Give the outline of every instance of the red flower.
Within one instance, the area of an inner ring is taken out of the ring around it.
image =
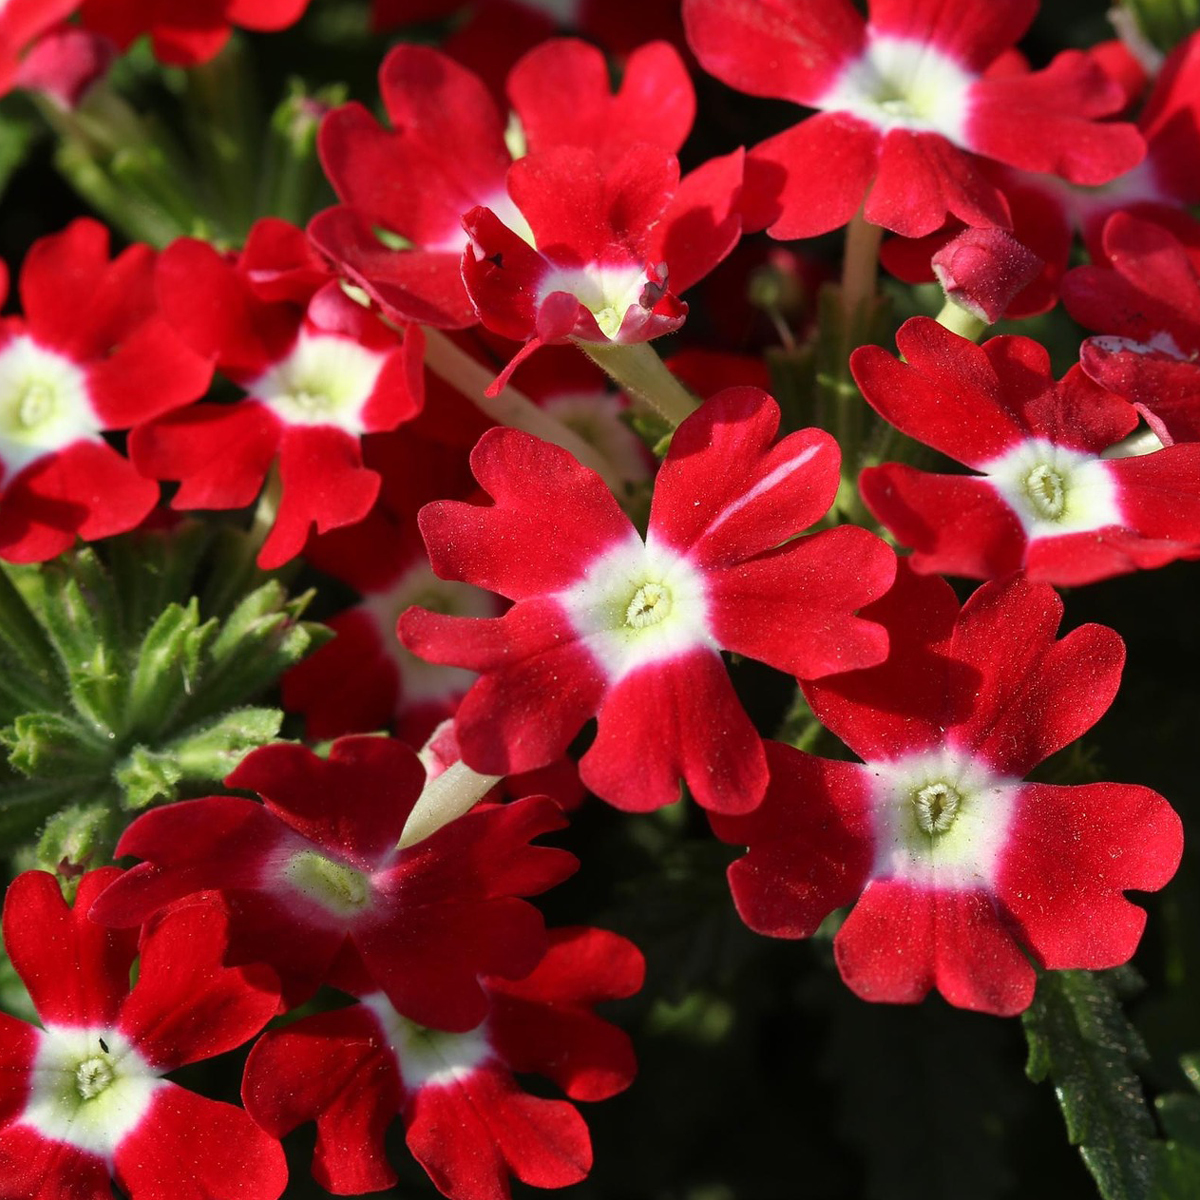
[[[154,54],[163,63],[188,67],[208,61],[222,49],[234,26],[252,30],[275,31],[294,24],[307,8],[309,0],[82,0],[81,16],[86,26],[110,38],[123,49],[144,34],[149,34]]]
[[[1200,446],[1180,446],[1136,457],[1104,457],[1138,422],[1131,405],[1092,383],[1077,366],[1055,382],[1046,349],[1024,337],[995,337],[979,347],[926,318],[912,318],[896,335],[902,363],[878,347],[862,347],[851,356],[852,371],[869,404],[901,431],[980,472],[976,475],[936,475],[896,463],[864,470],[860,485],[865,504],[903,543],[913,547],[912,566],[919,571],[992,579],[1023,568],[1031,578],[1064,585],[1085,583],[1141,568],[1157,567],[1192,552],[1200,541]]]
[[[23,52],[36,40],[69,16],[79,7],[81,0],[10,0],[0,8],[0,95],[4,94],[19,82],[17,78]]]
[[[325,118],[318,138],[322,161],[343,206],[319,214],[310,225],[314,241],[393,318],[457,329],[475,324],[478,318],[460,277],[460,263],[469,239],[463,228],[464,215],[482,205],[521,237],[530,230],[507,184],[507,173],[514,160],[506,140],[506,120],[480,78],[444,55],[427,47],[400,45],[389,53],[380,69],[380,91],[394,130],[385,131],[361,104],[346,104]],[[672,158],[688,131],[695,111],[689,74],[676,51],[663,44],[646,45],[631,56],[620,91],[611,93],[606,61],[598,49],[566,38],[539,45],[517,64],[509,78],[510,95],[529,149],[534,152],[565,146],[587,147],[607,163],[635,144],[655,145]],[[377,227],[405,241],[410,249],[388,250],[373,232]]]
[[[684,0],[683,14],[690,43],[705,69],[735,88],[756,95],[782,98],[821,112],[754,148],[747,163],[746,224],[782,239],[817,235],[845,224],[864,204],[865,220],[911,237],[934,232],[951,213],[969,225],[1009,225],[1009,211],[1003,194],[980,170],[981,156],[1027,170],[1061,175],[1075,184],[1102,184],[1134,166],[1144,154],[1143,140],[1131,126],[1093,121],[1121,108],[1125,96],[1098,65],[1076,51],[1060,55],[1043,72],[1019,73],[1004,68],[1003,54],[1022,36],[1037,10],[1036,0],[965,0],[953,5],[920,3],[916,0],[874,0],[866,23],[848,0]]]
[[[82,876],[73,911],[64,902],[55,877],[43,872],[25,872],[10,886],[3,913],[6,949],[44,1024],[40,1030],[0,1013],[0,1196],[7,1200],[57,1200],[61,1197],[109,1196],[111,1179],[133,1200],[275,1200],[284,1190],[287,1176],[282,1149],[238,1108],[199,1096],[161,1077],[176,1068],[232,1050],[257,1033],[276,1011],[279,990],[273,972],[262,966],[226,968],[220,962],[226,942],[225,916],[211,899],[180,907],[148,927],[139,945],[137,930],[107,930],[86,919],[91,901],[122,873],[109,867]],[[135,955],[139,963],[137,982],[129,985]]]
[[[156,478],[182,481],[171,505],[179,509],[243,507],[254,500],[277,457],[282,490],[274,522],[257,559],[264,569],[276,568],[300,553],[314,523],[321,532],[365,518],[379,492],[379,476],[362,465],[360,438],[364,433],[392,429],[418,412],[423,399],[423,341],[416,330],[403,338],[343,293],[308,246],[303,234],[280,220],[259,221],[236,265],[222,258],[208,243],[180,238],[163,252],[157,279],[165,313],[182,336],[249,395],[235,404],[196,404],[138,428],[130,439],[130,453],[141,471]]]
[[[1063,284],[1063,299],[1071,315],[1086,327],[1108,335],[1086,339],[1081,349],[1081,363],[1086,373],[1100,385],[1130,398],[1164,444],[1200,442],[1200,316],[1200,250],[1186,247],[1173,234],[1155,224],[1117,213],[1104,228],[1104,249],[1111,266],[1083,266],[1069,273]]]
[[[678,428],[657,480],[647,536],[644,543],[600,479],[564,451],[517,431],[496,428],[483,436],[471,458],[476,477],[497,503],[487,508],[452,502],[428,505],[419,518],[436,573],[496,590],[517,603],[499,620],[470,620],[412,609],[400,619],[401,638],[417,655],[483,672],[457,711],[456,725],[465,761],[476,770],[499,774],[531,770],[559,758],[589,716],[599,717],[597,738],[580,763],[584,785],[620,808],[645,812],[676,800],[681,775],[704,808],[741,812],[757,805],[767,781],[761,742],[734,694],[719,653],[723,647],[808,678],[879,661],[886,651],[880,629],[851,615],[890,584],[894,567],[891,551],[865,531],[849,526],[788,542],[825,513],[838,486],[838,451],[832,438],[820,430],[800,430],[772,446],[780,412],[769,396],[748,387],[720,392]]]
[[[823,760],[776,743],[768,746],[772,782],[761,808],[744,817],[713,816],[717,836],[749,849],[728,871],[737,911],[752,929],[777,937],[808,937],[831,910],[858,901],[833,942],[839,969],[850,988],[865,999],[915,1003],[934,987],[952,1004],[1005,1015],[1023,1010],[1032,999],[1036,974],[1027,957],[1048,968],[1105,968],[1128,961],[1138,943],[1147,914],[1121,895],[1126,888],[1152,892],[1167,884],[1183,851],[1180,820],[1162,797],[1142,786],[1100,783],[1073,787],[1020,782],[1035,765],[1088,730],[1107,709],[1117,688],[1125,651],[1117,633],[1099,625],[1086,625],[1055,641],[1063,606],[1051,588],[1017,576],[981,587],[961,609],[947,583],[902,569],[892,592],[867,612],[889,628],[892,649],[886,664],[804,687],[815,714],[860,756],[862,763]]]
[[[520,977],[536,964],[545,946],[541,915],[517,896],[542,892],[572,872],[576,859],[562,850],[528,845],[531,838],[565,824],[557,806],[543,796],[500,807],[480,806],[406,850],[396,846],[425,778],[415,752],[389,738],[351,737],[335,742],[327,762],[300,745],[276,744],[251,753],[226,781],[232,787],[260,792],[264,804],[225,795],[183,802],[144,813],[128,827],[116,850],[148,860],[128,871],[95,905],[93,918],[117,927],[135,925],[165,905],[203,888],[225,893],[231,906],[231,961],[267,962],[280,973],[289,1006],[306,1000],[338,963],[361,961],[395,1006],[413,1020],[447,1029],[469,1029],[481,1020],[487,1004],[475,977],[482,973]]]
[[[486,1018],[473,1029],[450,1033],[416,1024],[397,1013],[381,993],[355,988],[363,1003],[304,1019],[260,1039],[247,1063],[242,1097],[257,1122],[280,1137],[309,1119],[318,1123],[313,1175],[324,1188],[343,1195],[390,1188],[397,1179],[384,1154],[383,1135],[395,1115],[402,1116],[408,1146],[440,1191],[453,1200],[507,1200],[509,1173],[530,1186],[563,1187],[584,1179],[592,1162],[587,1126],[571,1103],[534,1097],[520,1089],[513,1074],[537,1073],[553,1079],[572,1100],[601,1100],[622,1091],[632,1081],[636,1066],[627,1036],[591,1012],[596,1002],[629,996],[642,986],[643,956],[625,939],[598,929],[574,928],[553,931],[546,955],[532,973],[518,981],[482,979],[489,1000]]]
[[[102,431],[124,429],[194,399],[206,389],[212,371],[177,338],[156,310],[152,285],[156,254],[146,245],[134,245],[109,262],[107,229],[86,217],[33,245],[21,270],[19,287],[25,316],[0,319],[0,557],[17,562],[45,561],[70,547],[78,536],[88,541],[133,529],[146,517],[157,501],[160,491],[102,438]],[[7,291],[7,274],[0,269],[0,300]]]

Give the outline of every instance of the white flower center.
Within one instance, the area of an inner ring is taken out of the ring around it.
[[[628,311],[634,307],[653,308],[666,290],[666,281],[643,266],[632,265],[613,267],[593,263],[581,268],[554,268],[543,277],[538,292],[538,304],[554,292],[565,292],[574,295],[582,305],[592,313],[602,334],[609,340],[617,340]]]
[[[967,145],[965,132],[970,106],[969,92],[976,79],[953,60],[918,40],[885,36],[872,36],[863,54],[844,68],[827,92],[814,103],[822,110],[848,112],[886,132],[895,129],[938,133],[957,145]]]
[[[927,886],[959,890],[991,886],[1007,837],[1019,781],[995,775],[984,765],[944,747],[889,762],[868,763],[863,768],[872,779],[871,793],[874,812],[875,860],[872,875],[876,878],[896,878]]]
[[[1043,439],[1031,439],[981,468],[992,485],[1018,517],[1028,538],[1051,537],[1120,525],[1123,519],[1117,488],[1106,461],[1097,456],[1055,445]]]
[[[396,632],[398,616],[414,605],[442,614],[472,617],[492,617],[498,615],[497,603],[491,594],[466,583],[438,579],[427,560],[422,559],[407,570],[388,591],[365,596],[359,607],[368,615],[379,629],[383,646],[399,668],[402,685],[400,701],[405,707],[422,702],[443,700],[465,693],[477,677],[476,673],[464,668],[429,663],[411,653],[399,642]]]
[[[301,333],[288,355],[247,386],[247,392],[262,402],[287,424],[335,426],[356,437],[366,431],[362,412],[374,390],[387,355],[364,347],[350,338],[336,335]]]
[[[372,896],[370,880],[363,872],[311,850],[301,850],[289,857],[282,873],[284,878],[293,888],[331,913],[343,917],[355,915],[369,905]]]
[[[635,533],[628,539],[591,561],[577,584],[556,596],[580,638],[614,680],[645,664],[674,658],[699,647],[719,649],[708,628],[706,589],[702,575],[686,558],[650,540],[644,544]]]
[[[621,419],[622,405],[616,395],[597,391],[559,394],[541,402],[541,406],[570,428],[604,456],[622,480],[629,484],[644,481],[651,477],[642,442]]]
[[[34,461],[79,440],[98,441],[102,424],[91,405],[85,373],[70,359],[40,346],[27,336],[20,336],[9,342],[0,352],[0,457],[8,473],[15,474]]]
[[[382,993],[373,993],[362,998],[362,1003],[376,1019],[395,1058],[405,1088],[412,1093],[425,1086],[444,1086],[465,1079],[492,1054],[491,1048],[487,1040],[485,1023],[464,1033],[452,1033],[434,1030],[417,1024],[398,1013]]]
[[[169,1085],[142,1058],[119,1030],[49,1026],[41,1034],[31,1073],[28,1099],[18,1121],[50,1140],[67,1143],[83,1151],[111,1160],[119,1143],[141,1123],[158,1089]]]

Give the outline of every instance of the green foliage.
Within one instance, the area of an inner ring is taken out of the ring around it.
[[[1052,1080],[1066,1124],[1069,1141],[1077,1147],[1105,1200],[1152,1200],[1162,1147],[1134,1065],[1146,1058],[1141,1039],[1124,1014],[1120,995],[1134,986],[1135,975],[1127,969],[1102,973],[1077,970],[1043,972],[1034,1001],[1023,1017],[1029,1050],[1026,1072],[1033,1081]]]
[[[0,742],[8,767],[0,777],[0,833],[9,851],[43,827],[35,860],[69,877],[73,867],[104,862],[132,811],[210,789],[232,770],[247,752],[278,737],[282,712],[250,705],[327,633],[322,627],[299,620],[310,595],[291,598],[279,580],[257,578],[245,568],[245,546],[190,524],[170,533],[138,533],[37,566],[5,566],[0,574]],[[215,577],[240,579],[242,594],[225,586],[224,598],[204,594],[200,584],[216,559]]]

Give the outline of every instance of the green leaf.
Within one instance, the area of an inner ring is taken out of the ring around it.
[[[280,709],[242,708],[198,726],[156,750],[138,745],[113,774],[123,791],[125,807],[133,810],[178,799],[182,785],[220,783],[251,751],[276,739],[284,716]]]
[[[192,597],[186,607],[176,603],[169,604],[147,631],[138,652],[130,683],[124,726],[139,737],[150,738],[171,725],[198,685],[206,647],[217,634],[218,622],[214,619],[201,625],[197,598]]]
[[[1077,1147],[1105,1200],[1152,1200],[1162,1145],[1133,1064],[1145,1057],[1140,1039],[1123,1012],[1117,989],[1135,977],[1127,970],[1099,973],[1075,970],[1042,973],[1034,1002],[1022,1017],[1029,1046],[1027,1075],[1036,1082],[1052,1080],[1065,1119],[1070,1142]]]

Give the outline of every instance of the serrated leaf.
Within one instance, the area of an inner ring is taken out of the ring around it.
[[[1126,1018],[1116,989],[1122,973],[1073,970],[1044,972],[1040,978],[1034,1002],[1022,1017],[1029,1047],[1027,1074],[1036,1082],[1052,1080],[1066,1122],[1069,1141],[1077,1147],[1105,1200],[1152,1200],[1162,1148],[1133,1063],[1145,1057],[1140,1038]]]

